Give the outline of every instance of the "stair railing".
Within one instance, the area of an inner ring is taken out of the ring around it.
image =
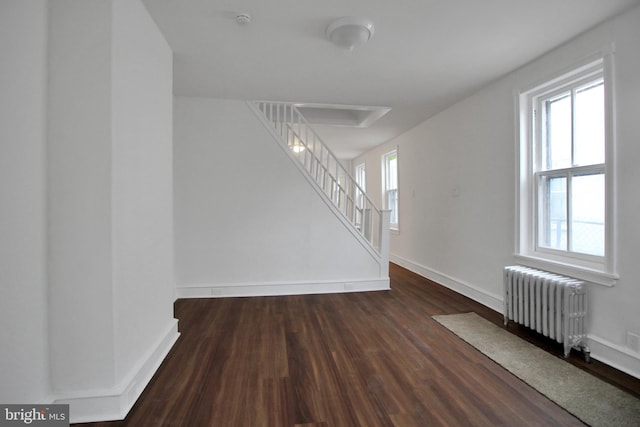
[[[306,171],[332,203],[372,246],[379,253],[388,252],[388,212],[379,210],[375,204],[310,125],[294,104],[262,101],[252,103],[274,128],[277,133]],[[383,226],[386,220],[387,226]]]

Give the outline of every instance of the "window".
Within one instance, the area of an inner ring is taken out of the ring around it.
[[[520,183],[519,190],[520,210],[518,254],[530,261],[543,261],[543,265],[532,265],[608,285],[613,278],[613,252],[611,219],[613,209],[612,172],[612,119],[607,60],[601,58],[586,64],[521,94],[519,98],[520,112]],[[590,274],[595,271],[602,274]]]
[[[355,168],[355,181],[359,188],[356,189],[356,203],[357,207],[362,208],[364,207],[364,193],[366,193],[366,174],[365,163],[360,163]]]
[[[398,162],[397,149],[383,155],[383,195],[385,208],[390,210],[390,228],[393,230],[398,230],[399,219],[398,214]]]

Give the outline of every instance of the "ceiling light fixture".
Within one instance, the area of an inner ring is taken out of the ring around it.
[[[247,25],[251,22],[251,18],[249,14],[245,13],[238,13],[235,19],[237,24],[242,25]]]
[[[326,36],[330,41],[339,46],[352,50],[356,47],[364,44],[372,38],[374,33],[374,26],[372,22],[366,19],[355,17],[343,17],[335,20],[326,28]]]

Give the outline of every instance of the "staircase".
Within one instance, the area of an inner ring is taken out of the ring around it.
[[[336,213],[348,226],[357,238],[361,240],[380,261],[384,276],[388,273],[389,241],[389,211],[378,209],[349,172],[320,138],[299,111],[294,104],[262,101],[249,102],[250,107],[288,154]]]

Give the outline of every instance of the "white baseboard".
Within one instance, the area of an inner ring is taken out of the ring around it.
[[[503,313],[503,297],[485,291],[476,286],[395,255],[390,255],[391,261],[409,270],[470,298],[500,313]],[[640,354],[633,352],[625,347],[613,343],[600,337],[589,334],[588,338],[592,358],[597,360],[634,377],[640,378]]]
[[[175,294],[177,299],[182,298],[248,297],[255,296],[296,295],[354,292],[386,290],[390,289],[388,276],[384,278],[330,281],[289,282],[283,283],[264,282],[228,284],[198,284],[177,286]]]
[[[69,395],[57,396],[52,403],[70,404],[70,423],[77,423],[111,421],[124,419],[141,394],[180,335],[178,331],[178,320],[174,319],[164,335],[153,349],[148,352],[139,365],[120,385],[111,389],[101,390],[83,391]]]
[[[450,276],[396,255],[390,255],[390,261],[424,277],[455,291],[480,303],[500,313],[503,313],[503,296],[494,294],[486,291],[474,285],[459,279]]]
[[[607,340],[600,337],[589,334],[587,336],[591,354],[594,359],[613,367],[634,377],[640,379],[640,353],[633,352],[625,347],[612,343]]]

